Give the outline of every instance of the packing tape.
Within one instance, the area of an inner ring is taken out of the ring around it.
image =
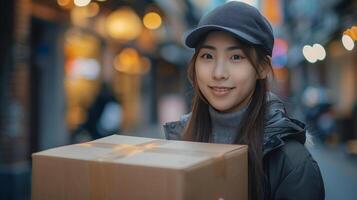
[[[198,150],[182,149],[178,149],[159,147],[172,141],[165,140],[160,140],[156,139],[151,141],[135,145],[131,144],[115,144],[99,142],[90,142],[79,144],[77,146],[86,147],[92,147],[110,149],[114,150],[108,153],[95,159],[96,161],[103,162],[110,162],[130,156],[143,152],[163,153],[165,154],[182,155],[187,156],[200,157],[204,156],[211,157],[214,174],[219,177],[226,178],[226,160],[224,155],[230,152],[219,153],[215,154],[212,152]]]

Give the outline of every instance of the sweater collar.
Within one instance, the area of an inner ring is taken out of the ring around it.
[[[213,127],[223,127],[238,128],[239,124],[246,109],[247,108],[244,108],[236,112],[226,113],[215,110],[213,107],[209,106],[209,112],[211,119]]]

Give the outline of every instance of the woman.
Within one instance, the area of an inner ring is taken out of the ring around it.
[[[167,139],[173,139],[203,142],[237,144],[247,144],[249,148],[248,153],[249,177],[249,199],[297,199],[301,200],[324,199],[324,186],[319,167],[304,145],[306,138],[305,124],[288,117],[281,101],[273,94],[268,91],[267,82],[268,73],[272,71],[271,59],[274,40],[272,28],[268,21],[261,15],[257,9],[245,3],[232,1],[216,8],[200,20],[198,27],[189,33],[185,39],[186,46],[196,49],[188,68],[188,76],[193,86],[195,93],[192,106],[192,112],[176,122],[171,122],[164,125],[165,132]]]

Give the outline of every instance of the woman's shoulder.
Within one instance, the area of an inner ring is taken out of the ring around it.
[[[171,140],[180,140],[183,133],[185,127],[191,115],[191,113],[188,113],[188,114],[181,116],[180,120],[176,121],[168,122],[163,125],[165,136],[166,139]]]
[[[289,199],[293,193],[296,199],[324,199],[324,185],[321,173],[318,165],[311,155],[308,149],[300,142],[293,140],[288,140],[284,146],[271,153],[267,158],[268,166],[267,170],[271,192],[275,200],[276,199]]]
[[[291,139],[291,140],[284,141],[284,145],[269,155],[269,160],[271,160],[275,163],[281,163],[282,167],[283,167],[289,171],[297,168],[303,165],[307,162],[315,162],[315,161],[309,151],[304,144],[296,140]]]
[[[300,181],[305,182],[310,180],[323,188],[323,183],[321,173],[318,164],[313,157],[305,145],[298,141],[293,139],[291,140],[284,141],[285,144],[280,148],[274,151],[268,156],[264,158],[266,163],[268,167],[268,171],[272,186],[276,187],[283,182],[291,182]]]

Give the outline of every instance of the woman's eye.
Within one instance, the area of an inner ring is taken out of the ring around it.
[[[230,58],[234,61],[238,61],[242,59],[243,59],[243,57],[239,55],[234,55]]]
[[[213,56],[207,53],[205,53],[201,55],[201,58],[206,59],[212,59],[213,57]]]

